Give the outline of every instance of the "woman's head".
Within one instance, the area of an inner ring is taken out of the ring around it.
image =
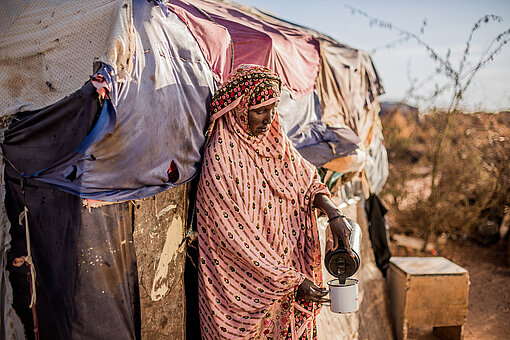
[[[262,134],[268,130],[275,115],[275,108],[279,100],[281,88],[281,81],[278,75],[266,67],[254,65],[240,65],[229,77],[218,91],[214,94],[211,104],[211,111],[212,117],[220,116],[228,111],[231,111],[236,121],[247,134],[256,136]]]
[[[258,136],[268,131],[271,124],[274,119],[276,112],[276,107],[279,101],[280,89],[279,91],[280,83],[273,80],[267,80],[260,83],[254,90],[250,97],[248,105],[248,112],[247,114],[248,126],[252,135]]]

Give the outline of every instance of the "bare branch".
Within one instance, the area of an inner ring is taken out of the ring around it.
[[[467,39],[462,59],[459,65],[459,73],[462,73],[464,67],[470,52],[471,43],[475,32],[485,23],[486,24],[492,21],[501,22],[502,20],[503,19],[499,16],[495,15],[486,15],[482,17],[473,25],[473,26],[470,32],[468,39]]]

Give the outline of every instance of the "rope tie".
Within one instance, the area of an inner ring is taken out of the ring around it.
[[[23,219],[25,228],[27,249],[27,256],[22,257],[28,266],[30,270],[31,280],[30,278],[31,288],[31,300],[29,308],[32,308],[36,303],[36,273],[35,268],[31,254],[30,237],[29,231],[28,216],[28,209],[25,204],[24,210],[19,216],[19,222],[20,226],[23,226]]]
[[[31,300],[29,307],[32,311],[34,330],[34,334],[35,340],[39,340],[40,336],[38,324],[38,318],[36,308],[36,274],[35,267],[31,253],[31,247],[28,218],[28,209],[26,204],[25,187],[27,177],[33,177],[34,174],[27,176],[21,171],[7,158],[4,155],[0,147],[0,159],[2,159],[10,165],[21,177],[20,182],[22,198],[24,207],[19,216],[19,225],[23,227],[23,219],[24,221],[27,250],[27,256],[25,256],[15,259],[13,265],[17,267],[21,266],[23,262],[26,263],[29,269],[29,276]],[[3,140],[3,130],[1,134],[2,142]]]
[[[29,307],[32,311],[33,320],[34,326],[34,334],[35,340],[39,340],[40,336],[38,324],[38,318],[36,308],[36,274],[35,267],[31,253],[31,247],[29,227],[28,216],[28,209],[26,203],[25,187],[26,185],[26,178],[22,175],[20,183],[23,203],[23,212],[19,216],[19,225],[23,227],[23,221],[24,219],[25,233],[26,237],[27,255],[23,259],[27,265],[29,269],[29,277],[30,287],[31,301]]]

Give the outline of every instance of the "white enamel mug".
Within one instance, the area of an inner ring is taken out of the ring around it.
[[[339,279],[333,279],[328,282],[329,290],[327,290],[330,296],[330,311],[337,313],[348,313],[355,312],[359,309],[358,294],[358,286],[359,280],[352,278],[347,278],[344,284],[340,283]]]

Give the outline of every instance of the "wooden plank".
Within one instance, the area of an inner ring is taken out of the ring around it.
[[[468,274],[460,275],[410,276],[409,283],[409,288],[406,294],[407,299],[404,317],[408,319],[410,325],[415,326],[447,326],[464,325],[467,314],[469,283]]]
[[[458,274],[462,274],[467,273],[467,270],[459,266],[443,257],[391,257],[390,262],[401,269],[405,272],[414,275]]]
[[[182,185],[149,198],[135,201],[136,206],[134,210],[134,228],[133,235],[137,257],[141,313],[141,331],[143,340],[178,339],[185,339],[185,310],[184,273],[186,247],[179,247],[186,231],[186,226],[188,203],[188,185]]]
[[[406,308],[406,297],[409,281],[409,276],[392,263],[390,263],[389,278],[389,294],[391,305],[391,309],[396,338],[399,340],[403,340],[407,339],[408,324],[407,320],[407,316],[405,312]]]

